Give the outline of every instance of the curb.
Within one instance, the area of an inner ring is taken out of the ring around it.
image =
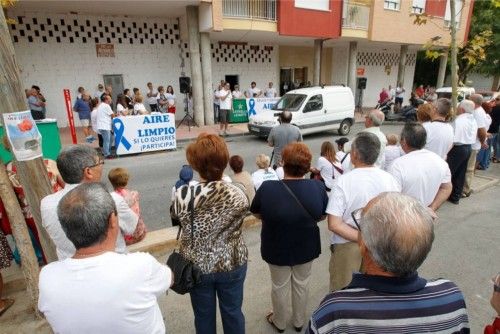
[[[252,135],[248,132],[244,132],[242,133],[228,134],[228,135],[221,137],[224,138],[232,138],[248,136]],[[177,143],[184,143],[189,142],[196,139],[197,137],[196,135],[195,137],[191,137],[187,138],[177,139]]]
[[[475,178],[478,178],[489,181],[478,187],[477,188],[473,187],[472,188],[473,193],[475,193],[480,192],[493,186],[494,186],[500,182],[500,179],[495,178],[493,177],[478,175],[474,175]]]

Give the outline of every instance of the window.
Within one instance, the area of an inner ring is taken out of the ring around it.
[[[426,0],[413,0],[412,7],[412,13],[419,14],[420,14],[424,13],[426,4]]]
[[[394,10],[399,11],[400,9],[400,0],[384,0],[384,9]]]
[[[298,8],[311,9],[315,10],[328,11],[330,10],[329,5],[330,0],[295,0],[295,7]]]
[[[309,112],[321,110],[323,106],[322,100],[322,96],[323,95],[319,94],[311,97],[304,108],[304,113]]]
[[[450,1],[455,1],[455,5],[456,17],[455,22],[456,20],[456,26],[458,29],[460,25],[460,21],[464,3],[463,4],[463,0],[448,0],[446,6],[444,21],[446,27],[450,27],[451,17]]]
[[[303,103],[306,98],[306,95],[300,94],[286,94],[278,101],[279,102],[275,105],[274,110],[278,110],[283,111],[283,110],[296,111],[301,107]]]

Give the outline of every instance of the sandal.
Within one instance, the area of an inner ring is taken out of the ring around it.
[[[282,333],[284,332],[284,329],[281,329],[277,327],[274,323],[271,318],[274,314],[271,310],[266,316],[266,319],[269,324],[273,326],[273,327],[277,332]]]
[[[1,310],[0,308],[0,316],[5,313],[6,309],[7,310],[13,305],[15,300],[13,299],[3,299],[2,301],[4,302],[4,306]]]

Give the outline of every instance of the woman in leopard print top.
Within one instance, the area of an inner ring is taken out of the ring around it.
[[[215,135],[201,134],[196,141],[188,146],[186,153],[187,160],[194,170],[198,172],[201,179],[199,184],[192,186],[185,185],[177,189],[174,204],[174,213],[178,218],[182,227],[182,235],[180,239],[180,252],[199,266],[202,271],[202,281],[190,292],[192,305],[195,316],[196,333],[216,333],[216,295],[218,296],[224,333],[245,333],[245,320],[241,308],[243,300],[243,286],[246,275],[248,251],[241,234],[242,223],[249,207],[249,202],[244,190],[235,184],[220,181],[229,159],[229,153],[224,140]],[[194,218],[193,239],[191,235],[191,213],[190,202],[194,195]]]

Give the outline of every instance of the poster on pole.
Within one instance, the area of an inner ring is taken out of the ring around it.
[[[123,155],[162,150],[176,149],[176,135],[175,120],[173,116],[174,115],[155,113],[150,115],[132,116],[121,116],[113,119],[113,128],[115,136],[115,144],[117,155]]]
[[[3,118],[6,135],[10,144],[12,153],[18,161],[26,161],[35,159],[42,156],[41,139],[41,135],[31,114],[30,110],[20,112],[3,114]]]

